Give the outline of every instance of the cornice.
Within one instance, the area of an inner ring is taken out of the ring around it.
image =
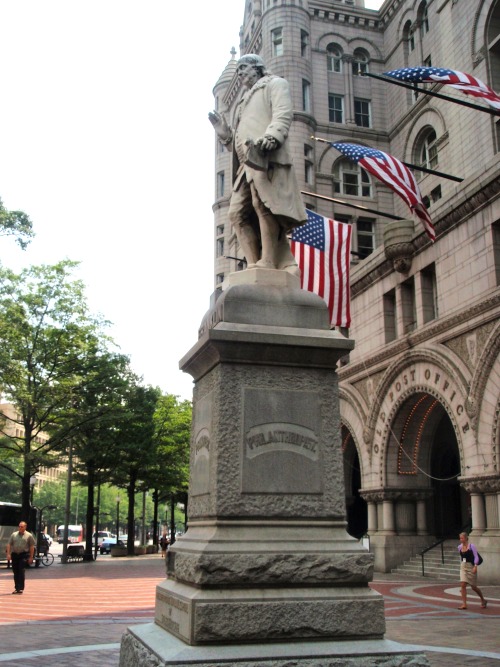
[[[395,357],[425,342],[436,338],[440,335],[450,332],[449,339],[452,335],[451,330],[464,323],[470,324],[471,320],[500,306],[500,291],[468,308],[444,318],[433,325],[427,325],[424,329],[408,334],[403,338],[392,344],[387,345],[382,351],[356,363],[351,363],[336,370],[340,381],[345,381],[361,372],[366,373],[366,369],[388,362],[393,362]],[[491,319],[498,317],[498,313],[492,311]]]

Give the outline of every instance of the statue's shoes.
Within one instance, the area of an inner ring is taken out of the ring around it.
[[[276,266],[271,262],[261,259],[257,261],[256,265],[258,268],[275,269],[276,269]]]

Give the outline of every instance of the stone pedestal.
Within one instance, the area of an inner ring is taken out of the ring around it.
[[[296,278],[283,272],[253,269],[231,276],[225,291],[203,321],[198,342],[181,361],[181,368],[195,378],[191,450],[188,530],[168,552],[168,578],[158,586],[154,628],[147,630],[133,629],[123,638],[121,667],[136,665],[203,664],[287,664],[294,647],[307,646],[312,657],[317,646],[321,659],[306,664],[366,664],[359,662],[324,662],[332,640],[369,641],[378,642],[381,656],[388,647],[382,640],[385,629],[383,598],[368,587],[373,572],[373,557],[346,532],[344,490],[336,364],[353,346],[352,342],[329,328],[328,310],[322,299],[300,289]],[[287,642],[281,663],[274,651],[280,642]],[[173,652],[157,650],[163,636],[166,646],[177,646]],[[207,647],[213,647],[210,660],[205,659]],[[261,647],[257,663],[254,644]],[[180,645],[186,662],[178,659]]]

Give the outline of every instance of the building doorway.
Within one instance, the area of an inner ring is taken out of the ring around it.
[[[461,489],[458,479],[461,473],[460,457],[457,439],[450,417],[437,397],[424,392],[419,392],[410,396],[400,407],[393,421],[389,443],[387,461],[387,487],[399,490],[410,499],[413,491],[424,492],[428,495],[426,509],[426,526],[427,532],[439,538],[455,536],[462,530],[467,522],[467,493]],[[412,529],[409,524],[405,529]]]
[[[455,433],[451,421],[444,410],[434,435],[430,459],[430,470],[433,493],[431,498],[429,523],[433,534],[439,537],[456,537],[460,531],[467,527],[469,520],[469,513],[467,505],[468,495],[458,482],[458,477],[461,473],[459,452]]]
[[[366,534],[368,525],[367,510],[367,502],[360,496],[359,491],[361,487],[361,470],[359,457],[353,437],[346,427],[342,427],[342,444],[344,467],[344,477],[346,501],[347,529],[348,533],[353,537],[359,539]]]

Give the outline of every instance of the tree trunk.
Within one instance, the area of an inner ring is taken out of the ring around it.
[[[127,551],[128,555],[134,555],[135,523],[135,518],[134,514],[135,510],[135,500],[136,478],[136,474],[132,473],[130,476],[129,483],[127,488],[128,502],[127,533],[128,537],[127,544]]]
[[[158,551],[158,511],[159,497],[159,493],[156,488],[153,493],[153,501],[154,505],[153,518],[153,544]]]
[[[94,560],[92,549],[93,545],[92,540],[94,512],[94,498],[95,476],[95,471],[93,463],[87,463],[87,501],[85,541],[85,551],[83,560],[89,562]]]

